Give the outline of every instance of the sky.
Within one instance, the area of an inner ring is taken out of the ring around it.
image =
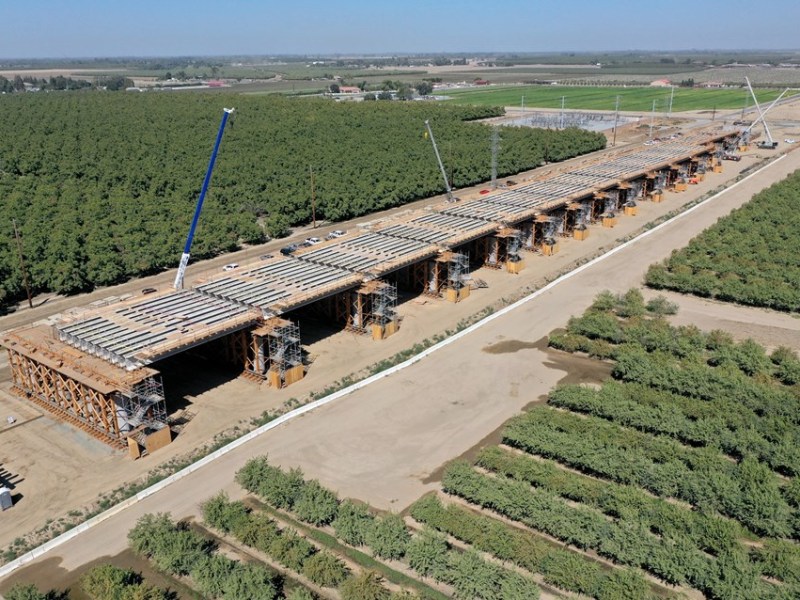
[[[675,0],[652,2],[644,0],[377,0],[298,0],[279,2],[268,0],[159,0],[0,0],[0,58],[53,58],[143,56],[310,54],[375,54],[473,52],[520,52],[715,49],[800,49],[800,0]]]

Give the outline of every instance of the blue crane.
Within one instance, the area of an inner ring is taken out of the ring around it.
[[[229,116],[234,112],[235,108],[224,108],[222,118],[210,160],[191,224],[174,283],[174,289],[183,289],[184,277],[190,256],[190,252],[196,227],[198,223],[204,200],[210,181],[219,148],[223,135],[225,126]]]

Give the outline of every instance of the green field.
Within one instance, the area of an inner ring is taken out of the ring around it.
[[[521,106],[524,97],[524,107],[537,108],[560,108],[562,96],[565,98],[565,107],[569,109],[596,110],[614,110],[616,96],[620,97],[620,111],[651,111],[655,99],[656,110],[662,112],[668,108],[670,97],[670,88],[644,87],[626,88],[618,87],[538,86],[489,86],[487,87],[448,91],[447,95],[452,98],[452,102],[462,104]],[[711,89],[675,88],[672,110],[676,112],[690,110],[735,109],[744,108],[747,91],[740,89]],[[759,103],[772,102],[781,92],[776,90],[756,90]],[[752,98],[748,103],[752,107]]]

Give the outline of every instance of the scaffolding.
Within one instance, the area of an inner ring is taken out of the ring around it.
[[[155,374],[134,384],[130,390],[121,391],[115,400],[120,431],[126,438],[131,457],[138,458],[166,445],[171,442],[171,434],[167,420],[167,413],[163,385],[160,374]]]
[[[389,323],[397,319],[396,307],[397,299],[397,293],[396,286],[390,283],[382,282],[375,289],[372,294],[371,323],[384,327]]]
[[[383,339],[397,330],[398,317],[396,312],[397,294],[397,289],[395,284],[380,280],[374,280],[364,284],[359,288],[340,295],[338,313],[343,319],[347,330],[362,334],[371,333],[375,339]]]
[[[117,414],[120,432],[124,434],[129,433],[141,427],[148,427],[154,429],[160,429],[167,424],[167,413],[163,385],[160,375],[153,375],[142,380],[133,385],[131,389],[122,391],[117,395]]]
[[[274,318],[267,321],[264,333],[267,340],[269,359],[268,378],[272,386],[280,388],[284,387],[302,378],[303,373],[302,350],[300,340],[299,325],[287,320]]]
[[[469,256],[465,253],[451,252],[445,252],[438,260],[445,264],[447,268],[445,297],[449,301],[454,302],[458,302],[469,296],[470,290]]]
[[[447,263],[447,288],[458,291],[467,285],[470,278],[469,271],[469,258],[467,254],[450,252]]]

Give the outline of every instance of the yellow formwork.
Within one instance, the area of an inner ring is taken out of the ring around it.
[[[617,223],[617,217],[605,216],[603,217],[602,218],[602,226],[608,228],[613,228]]]
[[[524,269],[525,265],[524,260],[520,260],[516,261],[506,261],[506,268],[507,272],[514,274],[518,274]]]

